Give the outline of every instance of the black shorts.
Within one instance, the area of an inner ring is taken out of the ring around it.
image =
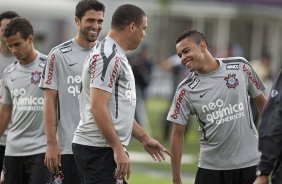
[[[114,177],[114,173],[116,168],[116,164],[115,162],[112,148],[106,147],[96,147],[77,144],[73,143],[72,146],[75,159],[77,165],[79,170],[83,177],[84,181],[85,184],[127,184],[124,180],[120,181],[118,181],[118,179]]]
[[[74,157],[72,154],[63,154],[65,155],[61,155],[61,165],[60,169],[61,173],[57,174],[58,173],[54,173],[52,177],[53,177],[53,180],[59,177],[62,177],[63,175],[63,179],[61,179],[63,183],[64,184],[83,184],[82,180],[83,180],[81,175],[80,174],[78,170],[75,162]]]
[[[43,184],[50,183],[51,179],[51,174],[48,170],[48,169],[44,164],[44,159],[45,155],[43,152],[42,154],[38,154],[29,156],[5,156],[4,165],[4,184]]]
[[[0,170],[2,170],[3,163],[5,152],[5,145],[0,145],[0,165],[1,169]]]
[[[256,166],[251,166],[253,167],[241,168],[243,169],[225,170],[212,170],[206,169],[200,168],[199,167],[196,175],[195,184],[253,184],[256,178]]]

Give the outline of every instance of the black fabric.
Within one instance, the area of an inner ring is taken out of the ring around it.
[[[253,167],[241,168],[243,169],[225,170],[211,170],[207,169],[199,168],[196,175],[195,184],[253,184],[256,178],[256,166],[251,166]]]
[[[78,168],[84,179],[84,183],[87,184],[127,184],[126,181],[118,182],[116,178],[114,177],[114,173],[116,168],[116,164],[114,160],[113,150],[111,148],[107,147],[96,147],[77,144],[73,143],[72,146],[75,159]]]
[[[0,166],[2,170],[2,168],[4,159],[5,151],[5,146],[4,145],[0,145]]]
[[[5,156],[4,165],[4,184],[43,184],[50,183],[51,179],[51,174],[48,170],[46,166],[44,164],[44,160],[45,154],[36,154],[38,155],[26,156]]]
[[[282,158],[282,70],[280,73],[273,87],[274,90],[271,93],[263,113],[261,119],[261,123],[259,126],[259,149],[262,153],[261,160],[258,166],[259,170],[264,173],[272,173],[272,184],[282,184],[282,166],[281,162]]]
[[[61,155],[61,164],[60,171],[62,171],[58,174],[59,173],[54,173],[52,177],[53,177],[53,180],[57,177],[61,180],[63,184],[84,184],[82,176],[79,171],[76,165],[74,157],[72,154],[63,154],[65,155]],[[63,176],[63,179],[60,179],[61,176]]]

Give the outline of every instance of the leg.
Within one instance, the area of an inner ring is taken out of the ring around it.
[[[231,184],[229,183],[224,181],[224,171],[218,170],[212,170],[200,168],[198,168],[198,169],[195,180],[195,184]]]
[[[82,180],[83,180],[81,175],[76,165],[74,157],[72,154],[64,154],[66,155],[61,155],[61,170],[64,175],[63,184],[73,184],[73,183],[77,184],[81,184],[83,183]]]
[[[38,154],[29,156],[26,157],[25,161],[25,165],[26,171],[29,177],[29,184],[43,184],[50,183],[51,179],[51,174],[47,168],[44,164],[44,159],[45,155],[43,152],[42,154]]]
[[[11,184],[22,183],[27,184],[25,177],[23,158],[24,157],[17,157],[9,156],[5,156],[4,164],[3,168],[4,176],[4,184]]]
[[[85,184],[126,184],[125,180],[118,182],[116,178],[114,178],[114,173],[116,166],[116,164],[114,160],[113,153],[112,149],[108,147],[95,147],[76,144],[73,143],[73,151],[76,163],[84,179]]]

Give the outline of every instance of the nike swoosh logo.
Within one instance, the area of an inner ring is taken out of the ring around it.
[[[209,91],[204,92],[206,93],[200,95],[200,98],[204,97],[207,93]]]
[[[69,66],[73,66],[77,64],[78,63],[71,63],[73,64],[69,64]]]
[[[12,82],[16,80],[18,78],[11,78],[11,80]]]

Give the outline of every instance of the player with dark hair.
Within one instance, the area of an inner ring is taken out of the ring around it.
[[[176,41],[176,50],[178,55],[181,59],[181,63],[192,72],[178,85],[167,119],[174,123],[171,138],[171,142],[173,177],[173,184],[181,184],[180,168],[185,127],[191,115],[196,115],[198,119],[200,138],[200,147],[199,166],[195,181],[195,184],[253,184],[256,177],[256,166],[259,160],[260,153],[257,148],[258,144],[258,134],[252,118],[249,96],[254,99],[260,113],[262,112],[266,99],[263,92],[265,89],[264,85],[255,72],[248,61],[241,57],[219,58],[214,58],[209,51],[207,41],[202,33],[195,30],[188,30],[181,34]]]
[[[2,75],[5,67],[7,67],[7,66],[15,61],[15,59],[11,54],[5,43],[3,35],[4,34],[4,30],[6,26],[10,21],[12,19],[19,16],[16,12],[12,11],[6,11],[0,14],[0,102],[3,98],[3,84]],[[6,130],[0,139],[0,168],[2,167],[3,163],[4,156],[5,150],[6,138],[7,134],[7,130]]]
[[[160,143],[149,136],[138,124],[134,119],[136,100],[135,83],[133,73],[124,51],[136,49],[143,40],[147,26],[147,18],[144,11],[139,7],[129,4],[125,4],[117,8],[112,17],[111,29],[109,31],[107,37],[102,40],[101,44],[97,45],[86,62],[83,70],[82,79],[82,89],[80,99],[80,107],[81,119],[73,140],[73,149],[76,161],[86,183],[91,184],[122,184],[127,182],[123,178],[130,175],[130,161],[126,149],[132,135],[144,145],[144,147],[154,159],[160,161],[164,159],[163,152],[168,152]]]
[[[45,163],[50,171],[54,173],[54,177],[66,184],[74,184],[83,183],[82,178],[77,168],[73,155],[72,147],[71,147],[75,129],[78,125],[80,117],[79,110],[79,100],[81,85],[81,79],[83,64],[85,60],[94,46],[99,44],[97,38],[101,30],[104,17],[105,8],[103,4],[95,0],[80,0],[76,6],[75,15],[75,22],[77,26],[77,32],[76,37],[69,40],[53,48],[49,54],[44,76],[41,81],[40,87],[44,89],[44,95],[45,99],[44,108],[44,120],[47,138],[47,150],[45,158]]]
[[[7,136],[4,165],[4,183],[11,184],[19,183],[40,184],[50,183],[51,175],[44,163],[44,159],[46,148],[46,136],[44,131],[43,116],[43,104],[44,100],[43,95],[43,90],[39,89],[38,87],[43,70],[44,69],[47,57],[35,50],[33,45],[34,33],[32,25],[27,19],[18,17],[11,20],[7,25],[4,32],[4,38],[8,47],[17,60],[5,69],[3,75],[4,90],[3,99],[0,111],[0,135],[2,135],[9,123],[9,132]]]

